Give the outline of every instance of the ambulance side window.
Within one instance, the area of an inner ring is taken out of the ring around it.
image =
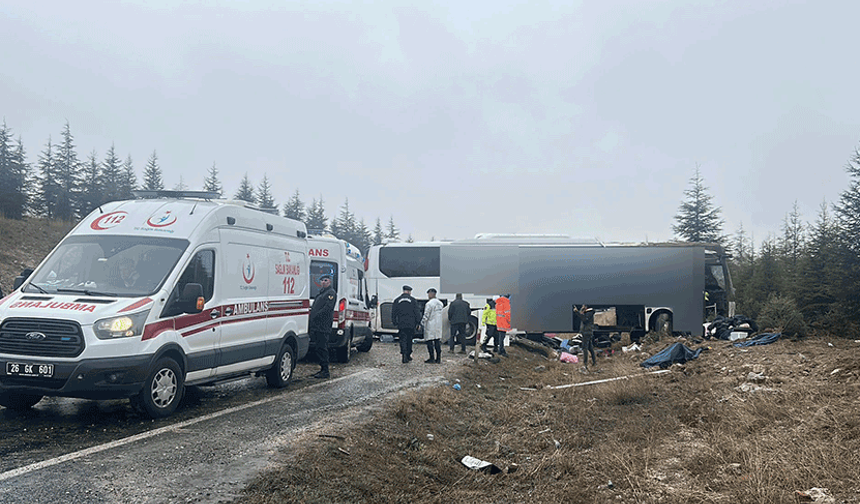
[[[181,294],[186,284],[191,283],[199,283],[203,288],[204,298],[207,302],[212,298],[214,291],[215,250],[203,250],[196,253],[184,271],[177,284],[178,293]]]

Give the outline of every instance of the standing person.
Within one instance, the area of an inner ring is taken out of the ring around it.
[[[429,301],[425,305],[424,314],[420,324],[423,326],[423,332],[429,355],[425,363],[441,364],[441,348],[442,326],[443,321],[442,314],[444,308],[442,302],[436,298],[437,289],[431,288],[427,291]]]
[[[504,296],[500,296],[496,301],[496,343],[499,348],[500,355],[507,356],[507,354],[504,348],[504,339],[507,333],[511,328],[510,300],[510,294],[505,294]]]
[[[329,368],[329,355],[328,342],[332,327],[333,315],[335,304],[336,293],[331,286],[332,280],[331,275],[322,275],[319,280],[321,289],[315,298],[309,316],[309,328],[316,355],[321,367],[320,371],[313,375],[314,378],[325,379],[330,377]]]
[[[574,312],[577,313],[580,319],[580,333],[582,334],[583,368],[583,372],[587,372],[588,354],[590,353],[592,358],[593,366],[596,365],[596,357],[593,344],[594,309],[583,304],[580,309],[574,308]]]
[[[471,311],[470,303],[462,299],[462,294],[458,293],[455,300],[450,305],[448,309],[448,319],[450,323],[451,331],[451,336],[449,340],[449,352],[453,354],[458,338],[461,345],[461,349],[460,353],[466,354],[466,327]]]
[[[412,287],[404,284],[402,294],[394,300],[391,313],[392,321],[399,330],[399,341],[402,358],[402,363],[407,363],[412,361],[412,341],[422,316],[416,299],[411,296]]]
[[[494,344],[494,351],[498,351],[498,345],[496,341],[496,322],[495,301],[491,298],[487,298],[485,306],[483,310],[481,322],[487,328],[481,342],[481,352],[487,352],[487,344],[491,338],[493,338]]]

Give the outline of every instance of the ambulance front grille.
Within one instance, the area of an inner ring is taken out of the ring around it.
[[[0,354],[45,357],[76,357],[83,352],[85,344],[83,334],[80,326],[77,322],[63,320],[28,318],[12,318],[4,320],[0,328]]]

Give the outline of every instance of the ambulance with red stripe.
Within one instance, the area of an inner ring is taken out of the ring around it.
[[[349,362],[352,347],[362,352],[370,351],[373,343],[373,333],[370,327],[370,306],[364,274],[363,257],[359,248],[331,234],[309,229],[308,242],[308,253],[310,260],[310,296],[312,301],[320,290],[320,278],[325,275],[332,276],[332,288],[338,293],[328,347],[337,362]]]
[[[207,199],[218,196],[212,193],[161,191],[137,194],[156,198],[107,203],[82,220],[27,278],[17,277],[14,292],[0,301],[0,405],[13,409],[27,409],[46,396],[104,399],[129,397],[134,408],[154,418],[170,415],[181,401],[185,385],[210,384],[247,375],[265,376],[270,387],[284,387],[290,381],[296,361],[308,352],[309,281],[306,228],[303,223],[262,212],[240,202]]]

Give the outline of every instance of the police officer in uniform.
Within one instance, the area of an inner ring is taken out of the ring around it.
[[[399,330],[399,341],[402,358],[402,363],[407,363],[412,361],[412,341],[416,331],[421,321],[422,317],[421,311],[415,298],[411,296],[412,287],[408,285],[404,285],[402,294],[394,300],[391,315],[392,321]]]
[[[312,376],[315,378],[324,379],[330,377],[329,368],[329,356],[328,341],[332,328],[333,314],[336,301],[336,291],[331,287],[332,279],[330,275],[324,275],[320,277],[321,290],[315,298],[309,315],[309,329],[311,336],[311,341],[315,347],[315,351],[321,367],[320,371]]]

